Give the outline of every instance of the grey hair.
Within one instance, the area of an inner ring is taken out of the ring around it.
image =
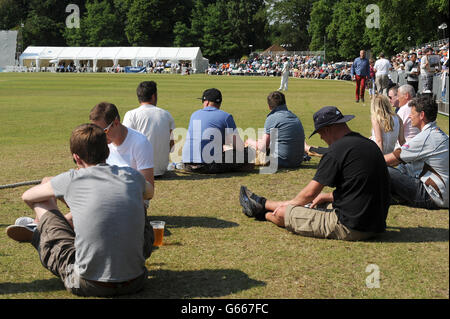
[[[409,84],[405,84],[401,86],[400,86],[398,90],[400,92],[403,94],[408,93],[412,99],[413,98],[414,98],[416,94],[415,90],[413,86]]]

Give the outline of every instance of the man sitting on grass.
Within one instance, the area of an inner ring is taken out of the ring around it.
[[[346,122],[355,117],[351,115],[343,115],[336,107],[328,106],[321,109],[313,115],[315,130],[311,136],[318,132],[322,139],[330,146],[321,159],[316,174],[306,187],[294,198],[288,201],[272,201],[252,193],[245,186],[241,186],[240,193],[240,202],[246,215],[262,221],[268,220],[297,234],[312,237],[346,240],[364,240],[385,231],[390,198],[389,193],[389,177],[386,164],[380,150],[375,143],[357,133],[350,130]],[[336,189],[331,193],[320,193],[325,185]],[[332,203],[332,209],[328,204]]]
[[[142,289],[147,278],[147,271],[144,261],[151,255],[153,240],[153,231],[147,220],[143,200],[153,198],[153,188],[138,171],[128,167],[109,166],[105,161],[109,154],[106,136],[102,128],[92,124],[84,124],[76,128],[71,134],[70,147],[73,159],[78,168],[50,178],[45,178],[42,183],[28,190],[22,195],[22,199],[35,212],[37,225],[11,225],[6,230],[8,237],[20,242],[31,242],[38,252],[42,264],[55,275],[60,277],[68,291],[80,296],[109,296],[134,293]],[[62,199],[68,206],[71,212],[64,216],[59,210],[55,199]],[[69,221],[73,221],[73,229]]]
[[[412,127],[418,128],[421,132],[392,153],[384,155],[387,163],[390,176],[391,192],[393,204],[397,204],[420,208],[433,209],[449,208],[449,137],[435,124],[438,108],[434,98],[430,96],[424,95],[410,100],[409,105],[411,109],[409,117]]]
[[[182,159],[186,171],[194,173],[204,173],[208,174],[223,173],[241,171],[250,171],[254,168],[254,164],[249,162],[253,157],[244,146],[244,143],[237,132],[237,128],[232,115],[222,110],[221,111],[222,99],[222,94],[217,88],[212,88],[204,91],[201,98],[202,104],[202,108],[196,111],[191,115],[185,143],[182,152]]]
[[[300,167],[304,156],[305,136],[303,127],[299,118],[287,108],[285,96],[282,92],[275,91],[270,93],[267,98],[268,107],[270,112],[267,116],[264,126],[265,133],[261,138],[256,141],[252,139],[247,139],[245,144],[255,149],[266,153],[270,150],[272,158],[277,164],[278,168],[295,168]],[[271,145],[277,145],[273,150],[269,149]]]

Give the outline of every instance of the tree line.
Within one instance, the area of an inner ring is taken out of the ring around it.
[[[396,53],[411,47],[442,38],[445,34],[437,27],[449,18],[449,0],[239,0],[31,0],[0,0],[0,30],[20,30],[20,44],[25,48],[30,45],[43,46],[200,46],[205,57],[213,61],[225,61],[231,58],[238,59],[254,50],[263,50],[272,44],[285,45],[289,51],[326,50],[327,61],[354,58],[362,48],[375,52]],[[67,24],[68,19],[80,18],[78,28]],[[79,11],[66,11],[69,4],[76,5]]]

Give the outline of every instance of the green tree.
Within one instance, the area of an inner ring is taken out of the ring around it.
[[[449,4],[449,0],[429,0],[425,1],[421,0],[381,0],[376,3],[380,9],[380,28],[366,28],[365,35],[373,50],[376,53],[383,51],[389,55],[400,52],[416,45],[420,45],[443,37],[442,32],[439,36],[438,27],[442,22],[448,21],[449,17],[448,8]]]
[[[321,51],[325,49],[334,47],[336,43],[331,42],[331,39],[326,39],[327,33],[326,31],[332,20],[333,7],[338,0],[319,0],[314,2],[311,10],[310,23],[308,28],[308,32],[310,36],[311,40],[309,46],[311,51]]]
[[[191,11],[192,1],[190,0],[167,1],[163,0],[133,0],[127,15],[127,22],[125,30],[129,43],[135,46],[172,46],[174,41],[174,27],[178,21],[184,22],[188,20],[189,15],[185,13]]]
[[[232,58],[239,58],[244,54],[249,54],[249,44],[256,48],[267,46],[267,21],[264,0],[237,0],[227,1],[223,0],[213,1],[196,0],[190,16],[190,23],[180,22],[175,25],[174,34],[175,34],[174,45],[181,46],[185,45],[192,46],[200,46],[204,55],[213,60],[222,60]]]
[[[212,1],[199,0],[195,0],[191,12],[189,20],[185,22],[177,21],[174,28],[174,46],[202,46],[201,38],[203,37],[203,29],[205,25],[204,18],[206,14],[206,9]]]
[[[24,0],[0,0],[0,30],[9,30],[18,29],[22,23],[26,20],[28,9],[28,5],[29,5],[28,1]]]
[[[327,56],[327,60],[335,60],[341,58],[348,60],[353,59],[361,49],[367,48],[367,44],[364,38],[364,34],[366,27],[366,15],[365,11],[366,5],[364,1],[342,0],[343,1],[336,2],[333,7],[332,19],[326,30],[327,34],[327,40],[331,45],[327,45],[326,52]]]
[[[86,3],[86,13],[81,20],[81,28],[76,32],[79,32],[82,39],[83,39],[84,45],[91,46],[119,46],[126,43],[123,32],[120,29],[120,20],[115,13],[113,1],[108,1],[88,0]]]
[[[313,4],[316,0],[285,0],[281,1],[275,0],[269,0],[269,18],[271,26],[271,39],[273,43],[292,45],[288,48],[291,50],[307,50],[310,42],[310,36],[307,29],[310,22],[310,15]]]

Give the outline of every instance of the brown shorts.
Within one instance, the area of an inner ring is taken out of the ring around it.
[[[46,212],[42,217],[33,236],[32,245],[37,249],[42,265],[49,270],[55,275],[61,278],[67,290],[77,295],[84,296],[110,296],[134,293],[142,289],[147,278],[147,270],[140,276],[127,282],[115,284],[113,283],[98,283],[84,279],[77,274],[74,270],[75,256],[75,248],[74,244],[75,238],[75,232],[61,212],[57,210],[52,210]]]
[[[374,236],[374,233],[361,232],[356,230],[351,229],[339,222],[338,217],[334,209],[330,206],[325,209],[313,209],[300,206],[294,206],[290,205],[286,208],[284,221],[285,221],[285,228],[292,232],[303,236],[320,238],[335,239],[351,241],[364,240]]]

